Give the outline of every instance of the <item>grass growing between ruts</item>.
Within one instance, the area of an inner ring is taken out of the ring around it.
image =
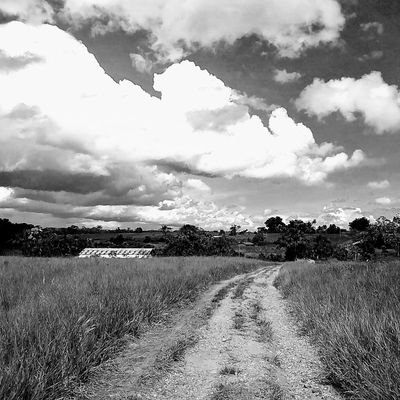
[[[328,263],[315,265],[302,263],[285,264],[274,283],[289,300],[293,313],[299,321],[301,328],[314,339],[320,351],[321,358],[327,369],[329,380],[340,388],[353,399],[384,400],[400,399],[400,263]]]
[[[146,260],[103,260],[0,258],[0,399],[15,400],[27,399],[31,400],[56,399],[68,395],[76,384],[85,380],[92,368],[109,358],[122,346],[126,334],[138,336],[147,324],[159,321],[175,306],[195,299],[199,292],[218,280],[225,279],[240,273],[249,272],[266,264],[253,260],[218,258],[194,258],[166,258]]]

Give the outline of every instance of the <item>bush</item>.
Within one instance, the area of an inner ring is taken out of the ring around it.
[[[252,242],[254,245],[261,246],[265,245],[265,240],[264,236],[262,232],[257,232],[252,239]]]
[[[177,235],[168,237],[168,243],[164,250],[163,254],[166,256],[212,256],[216,255],[223,256],[232,256],[236,254],[232,246],[232,241],[225,236],[215,237],[211,235],[211,234],[191,225],[185,225],[180,230]]]

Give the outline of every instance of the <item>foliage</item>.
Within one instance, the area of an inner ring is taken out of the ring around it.
[[[329,239],[328,240],[325,236],[319,235],[314,238],[313,245],[313,256],[318,259],[326,259],[328,258],[332,255],[333,251],[333,247]]]
[[[265,222],[266,227],[269,233],[281,233],[285,230],[286,226],[281,217],[279,216],[275,216],[277,217],[272,217],[268,218]]]
[[[37,256],[44,257],[77,256],[85,247],[93,247],[93,243],[90,239],[74,235],[58,235],[50,231],[43,230],[34,235],[30,235],[29,237],[25,237],[22,241],[22,249],[23,255],[31,257]]]
[[[204,231],[197,227],[192,225],[185,225],[179,229],[178,235],[169,236],[167,245],[163,251],[163,255],[168,256],[210,256],[215,255],[232,256],[236,254],[232,246],[232,242],[228,238],[223,235],[219,237],[214,237],[208,232]]]
[[[173,228],[166,226],[168,225],[162,225],[160,231],[161,229],[161,233],[162,231],[164,235],[168,235],[166,234],[169,233],[172,229]]]
[[[313,226],[314,222],[316,221],[310,222],[311,221],[305,222],[301,220],[290,220],[288,225],[286,227],[287,230],[296,230],[305,234],[313,234],[316,232],[314,227]]]
[[[264,236],[262,232],[258,232],[253,236],[252,241],[252,242],[254,245],[261,246],[265,244],[265,240]]]
[[[230,233],[228,234],[231,236],[236,236],[238,234],[238,230],[242,227],[240,226],[235,224],[231,226],[229,230]]]
[[[178,305],[195,299],[198,293],[216,281],[254,270],[266,265],[256,260],[220,258],[154,258],[149,260],[49,259],[31,259],[14,257],[0,259],[0,398],[10,400],[52,400],[64,398],[76,398],[72,392],[73,387],[86,379],[92,368],[109,358],[123,345],[126,335],[138,336],[147,324],[159,321],[172,309]]]
[[[293,261],[299,258],[309,258],[312,254],[312,247],[311,243],[305,236],[305,234],[294,225],[290,227],[288,226],[284,233],[275,243],[281,248],[285,248],[285,259],[289,261]]]
[[[125,239],[124,238],[122,234],[120,234],[115,237],[111,238],[110,241],[114,244],[118,246],[121,246],[123,244]]]
[[[398,263],[337,263],[315,264],[298,263],[284,266],[279,275],[276,282],[285,297],[289,299],[293,314],[298,318],[302,331],[311,336],[317,345],[331,383],[338,387],[355,399],[382,400],[400,399],[400,298],[398,291],[400,284],[400,271]]]
[[[11,241],[15,239],[18,235],[22,235],[26,231],[34,227],[32,225],[23,223],[19,224],[17,223],[13,223],[7,219],[0,219],[0,254],[7,248],[12,247]]]
[[[398,258],[400,255],[400,218],[397,216],[395,216],[392,221],[384,217],[379,217],[376,223],[370,226],[367,233],[364,237],[367,237],[369,241],[373,242],[375,247],[380,248],[384,247],[394,249]]]
[[[357,218],[350,222],[349,225],[350,229],[355,231],[364,232],[362,231],[367,231],[370,225],[370,221],[366,218],[364,217],[360,217],[362,218]]]
[[[284,257],[282,254],[278,253],[269,253],[266,255],[265,255],[262,253],[260,253],[259,257],[260,259],[275,262],[280,262],[284,261]]]
[[[341,261],[345,261],[354,259],[350,256],[350,255],[348,250],[342,245],[337,245],[339,246],[334,247],[332,256],[338,260]]]
[[[330,224],[328,228],[326,229],[326,233],[329,234],[340,234],[341,230],[342,229],[334,224]]]

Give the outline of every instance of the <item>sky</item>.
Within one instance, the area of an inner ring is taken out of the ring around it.
[[[319,225],[334,223],[346,228],[349,221],[362,216],[373,219],[383,215],[391,217],[400,211],[400,90],[398,86],[400,77],[400,2],[394,0],[111,0],[0,0],[0,217],[45,226],[83,225],[88,226],[158,228],[162,225],[178,226],[192,224],[208,229],[225,229],[234,224],[253,230],[271,216],[279,215],[287,219],[317,220]]]

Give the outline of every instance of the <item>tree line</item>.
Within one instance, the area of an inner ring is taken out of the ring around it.
[[[0,219],[0,255],[15,250],[26,256],[75,256],[86,247],[152,247],[156,244],[156,254],[163,256],[231,256],[240,255],[238,251],[238,241],[234,236],[241,234],[251,234],[253,244],[260,247],[260,257],[275,261],[292,260],[301,258],[324,259],[332,257],[341,260],[354,259],[367,260],[382,255],[400,256],[400,217],[396,216],[392,220],[382,217],[372,224],[366,217],[357,218],[350,222],[348,231],[333,224],[316,227],[315,221],[290,220],[286,224],[280,216],[267,218],[264,226],[253,233],[246,230],[240,230],[241,226],[233,225],[228,231],[210,232],[193,225],[187,224],[174,231],[166,225],[161,226],[159,235],[151,234],[138,237],[124,236],[119,229],[111,231],[119,234],[113,237],[95,242],[87,233],[93,233],[93,228],[80,228],[76,226],[65,228],[42,228],[27,224],[15,224],[6,219]],[[266,239],[269,233],[280,234],[274,244],[279,251],[266,253],[262,250],[268,248]],[[332,242],[333,234],[338,235],[347,233]],[[99,229],[102,227],[95,227],[96,232],[109,232]],[[140,228],[135,232],[142,233]]]

